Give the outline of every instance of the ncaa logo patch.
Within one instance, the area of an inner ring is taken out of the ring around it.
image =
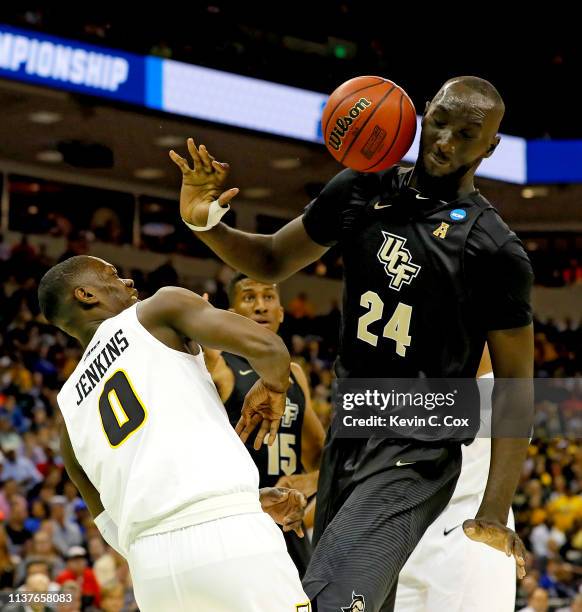
[[[352,590],[352,602],[346,607],[342,607],[340,612],[365,612],[365,600],[363,595],[358,595]]]
[[[461,221],[465,219],[467,215],[467,212],[463,209],[453,209],[449,214],[450,218],[454,221]]]

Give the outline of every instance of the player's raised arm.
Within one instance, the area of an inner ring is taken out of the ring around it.
[[[260,281],[273,282],[283,280],[321,257],[329,249],[311,239],[305,229],[302,220],[299,216],[272,235],[252,234],[233,229],[220,222],[206,230],[193,232],[227,264]],[[170,150],[170,157],[182,172],[182,184],[180,198],[180,213],[184,221],[200,228],[210,225],[226,211],[230,202],[238,193],[238,188],[224,189],[229,169],[228,164],[218,162],[206,149],[204,145],[196,146],[191,138],[187,143],[194,168],[190,167],[188,161]],[[220,207],[210,207],[216,199]]]
[[[285,394],[289,384],[290,356],[282,340],[274,333],[243,316],[215,308],[200,296],[183,288],[165,287],[151,297],[138,305],[138,319],[151,334],[162,336],[169,328],[182,337],[211,348],[227,351],[244,357],[261,377],[247,395],[237,430],[244,442],[257,425],[261,424],[254,446],[260,446],[268,432],[270,444],[274,441],[285,406]]]

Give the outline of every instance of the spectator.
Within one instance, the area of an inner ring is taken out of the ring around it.
[[[81,606],[82,600],[81,593],[81,589],[77,582],[73,580],[67,580],[62,584],[61,593],[70,597],[70,601],[66,601],[58,604],[57,609],[58,612],[81,612]],[[89,608],[84,612],[90,612]]]
[[[53,593],[60,591],[60,585],[51,580],[52,572],[51,565],[44,559],[40,557],[34,557],[32,556],[27,559],[25,566],[25,577],[24,583],[28,582],[29,577],[34,574],[44,574],[49,580],[48,591]],[[17,578],[16,580],[16,585],[20,582]]]
[[[548,604],[548,594],[546,590],[538,587],[534,591],[530,596],[528,600],[528,606],[519,611],[522,612],[548,612],[549,609]]]
[[[45,562],[49,570],[49,577],[52,578],[64,570],[65,565],[63,560],[55,551],[50,535],[44,530],[40,529],[33,535],[29,553],[24,560],[20,562],[17,568],[15,579],[17,584],[24,580],[27,572],[28,565],[32,559],[39,562]]]
[[[12,441],[6,441],[3,445],[4,460],[3,463],[3,478],[16,480],[26,491],[42,481],[42,476],[28,457],[22,456],[19,452],[22,445],[20,441],[16,442]]]
[[[288,304],[288,310],[292,317],[296,319],[309,318],[313,318],[315,314],[315,309],[312,303],[308,299],[306,292],[301,292]]]
[[[116,581],[104,587],[102,591],[102,598],[101,609],[105,612],[122,612],[125,608],[125,594],[123,585],[119,582]]]
[[[556,612],[582,612],[582,594],[579,594],[574,597],[570,606],[557,610]]]
[[[50,503],[51,515],[51,522],[53,526],[53,542],[57,550],[62,556],[66,556],[69,550],[73,547],[79,547],[82,543],[82,538],[81,531],[78,525],[71,520],[67,520],[65,512],[66,504],[66,497],[58,495],[52,498]]]
[[[97,534],[89,538],[88,542],[90,559],[92,563],[93,570],[99,583],[102,587],[116,579],[116,563],[114,555],[108,551],[100,534]]]
[[[0,451],[0,477],[3,481],[0,487],[0,514],[5,518],[3,519],[8,520],[10,516],[10,500],[12,496],[20,492],[19,484],[13,479],[4,479],[3,471],[2,455]]]
[[[8,536],[9,544],[9,550],[11,550],[11,554],[22,557],[25,550],[25,545],[32,537],[31,532],[24,527],[25,522],[28,517],[28,512],[26,500],[22,495],[16,494],[11,497],[10,506],[10,517],[6,527],[6,532]]]
[[[80,582],[83,603],[87,605],[95,604],[98,608],[100,605],[100,587],[92,569],[88,567],[86,556],[86,550],[80,546],[72,546],[67,553],[67,562],[66,569],[57,576],[56,581],[62,585],[69,580],[74,580]]]
[[[8,546],[8,539],[6,531],[2,524],[0,522],[0,591],[13,589],[14,583],[14,579],[16,562],[16,558],[10,554]]]
[[[546,508],[549,516],[553,519],[555,526],[561,531],[565,533],[572,529],[576,520],[582,518],[582,497],[578,495],[573,495],[571,491],[563,490],[560,494],[547,504]]]
[[[32,574],[28,577],[23,590],[27,592],[43,594],[42,593],[47,593],[50,581],[44,574],[36,573],[37,574]],[[32,602],[28,604],[17,603],[9,604],[3,608],[4,612],[52,612],[52,607],[45,606],[45,603],[36,603]]]

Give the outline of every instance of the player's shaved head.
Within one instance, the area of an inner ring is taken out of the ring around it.
[[[93,262],[96,258],[85,255],[78,255],[70,258],[54,266],[48,270],[39,283],[38,296],[39,305],[42,313],[49,322],[58,326],[68,317],[68,307],[74,298],[73,293],[74,289],[93,274]]]
[[[448,98],[466,97],[469,93],[471,104],[480,108],[485,112],[497,115],[500,123],[505,111],[505,105],[503,100],[497,89],[488,81],[479,77],[473,76],[457,76],[446,81],[432,100],[431,104],[437,104]]]

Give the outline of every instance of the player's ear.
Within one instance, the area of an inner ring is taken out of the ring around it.
[[[279,317],[278,322],[281,324],[283,321],[285,312],[283,307],[281,306],[279,306]]]
[[[491,156],[497,147],[499,143],[501,138],[497,135],[494,140],[494,142],[492,142],[487,150],[486,154],[483,156],[486,158]]]
[[[99,302],[97,297],[90,287],[77,287],[74,291],[74,296],[77,301],[87,305],[93,305]]]

